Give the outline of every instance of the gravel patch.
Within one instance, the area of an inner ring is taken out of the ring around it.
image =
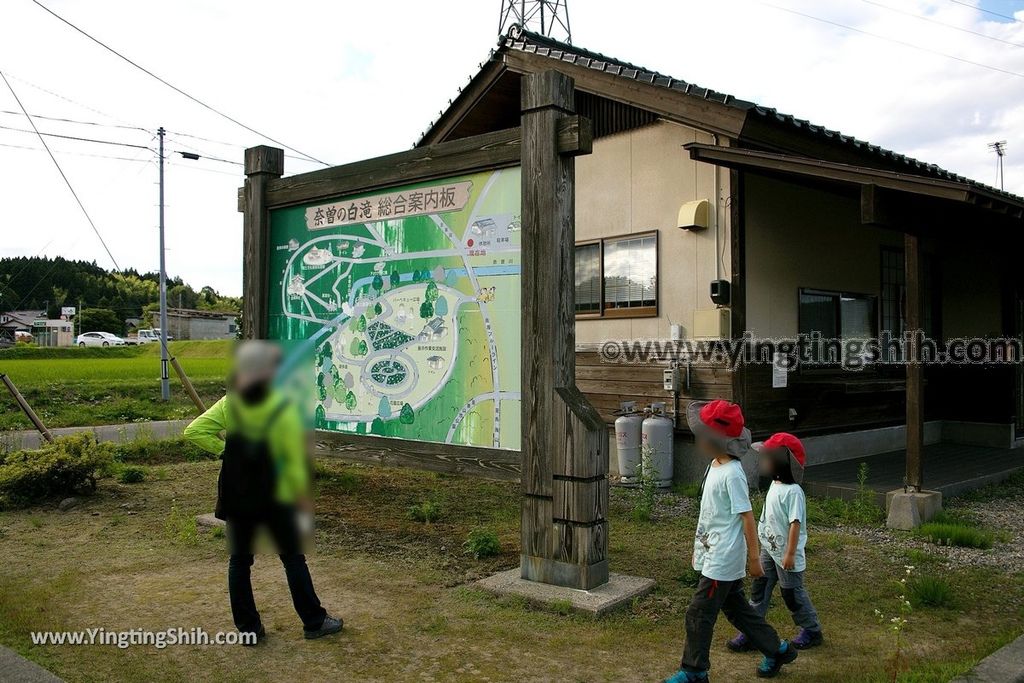
[[[941,566],[948,568],[968,566],[984,566],[1012,572],[1024,572],[1024,490],[988,500],[952,499],[945,510],[968,517],[984,528],[999,533],[994,546],[988,550],[937,545],[915,537],[911,533],[879,527],[875,528],[840,526],[832,529],[861,538],[874,545],[878,545],[895,552],[917,549],[942,559]]]

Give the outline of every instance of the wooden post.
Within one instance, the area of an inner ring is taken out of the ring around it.
[[[47,442],[53,442],[53,437],[49,431],[35,412],[24,398],[10,379],[7,374],[0,374],[0,379],[14,398],[20,407],[36,428]]]
[[[244,169],[246,176],[243,192],[244,200],[243,227],[243,337],[247,339],[265,338],[267,334],[268,270],[270,248],[268,243],[270,223],[265,194],[268,179],[279,178],[283,173],[284,154],[282,149],[264,146],[245,149]]]
[[[169,361],[180,380],[186,392],[198,410],[200,414],[206,412],[206,407],[196,391],[190,380],[179,363],[174,356],[171,356]]]
[[[907,334],[906,363],[906,468],[905,483],[911,490],[920,491],[923,485],[924,402],[923,397],[923,367],[921,363],[922,308],[920,238],[915,234],[907,232],[904,237],[906,297],[906,330]]]
[[[589,143],[572,152],[559,153],[557,137],[561,120],[573,116],[574,82],[556,70],[523,76],[521,96],[522,124],[522,323],[521,327],[522,473],[521,575],[524,579],[586,590],[608,582],[607,550],[608,450],[607,430],[597,413],[575,387],[574,238],[575,179],[573,154],[589,152]]]

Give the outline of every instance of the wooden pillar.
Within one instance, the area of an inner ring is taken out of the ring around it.
[[[574,84],[571,78],[555,71],[526,75],[522,82],[522,316],[521,320],[522,476],[521,574],[524,579],[586,590],[607,582],[608,439],[606,426],[575,386],[574,215],[575,183],[573,154],[589,152],[589,143],[567,153],[558,153],[557,135],[560,120],[573,116]]]
[[[269,212],[266,205],[265,194],[266,185],[270,179],[280,177],[283,173],[284,154],[282,149],[264,146],[245,149],[244,168],[246,178],[243,190],[243,337],[247,339],[265,338],[267,334],[268,300],[269,231],[270,227]]]
[[[907,334],[906,365],[906,485],[913,490],[921,491],[923,485],[924,409],[923,386],[923,367],[921,363],[922,310],[923,306],[920,237],[907,231],[904,238],[906,298],[906,330]]]

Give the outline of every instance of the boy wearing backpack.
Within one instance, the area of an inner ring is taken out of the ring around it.
[[[751,606],[743,594],[743,577],[749,572],[755,579],[763,575],[747,479],[740,461],[750,448],[751,438],[739,406],[723,399],[709,402],[692,402],[687,408],[687,419],[700,453],[711,459],[702,485],[700,510],[695,540],[692,565],[700,574],[699,582],[685,616],[686,639],[680,670],[665,683],[707,683],[710,666],[710,650],[714,627],[720,611],[737,628],[748,636],[750,643],[765,655],[755,671],[758,677],[768,678],[776,676],[783,665],[795,660],[798,652],[786,642],[780,640],[775,630]]]
[[[303,553],[298,511],[309,506],[310,463],[307,456],[305,432],[298,407],[272,387],[281,358],[279,348],[266,341],[247,341],[237,346],[228,393],[186,428],[184,437],[207,451],[222,456],[222,467],[218,484],[217,517],[226,521],[230,553],[228,576],[230,601],[234,623],[240,632],[255,634],[254,645],[266,635],[255,604],[250,577],[254,538],[259,528],[265,528],[273,539],[284,567],[294,607],[303,623],[304,637],[311,639],[338,632],[343,628],[342,620],[329,616],[317,597]]]

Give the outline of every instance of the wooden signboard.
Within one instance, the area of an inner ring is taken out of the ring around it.
[[[574,156],[591,152],[590,122],[573,114],[574,87],[571,79],[554,71],[523,77],[521,127],[284,178],[282,150],[263,146],[245,150],[246,183],[239,196],[244,219],[244,336],[298,342],[310,358],[317,393],[315,441],[318,453],[361,461],[520,480],[522,488],[522,576],[526,579],[588,590],[607,581],[608,438],[604,423],[575,386],[574,297]]]

